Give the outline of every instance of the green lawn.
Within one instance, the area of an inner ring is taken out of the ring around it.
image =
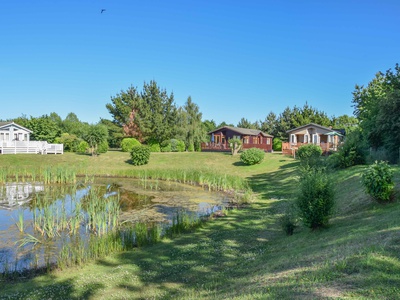
[[[375,203],[363,193],[360,181],[360,174],[364,167],[360,166],[337,172],[333,175],[337,188],[337,203],[336,212],[327,229],[312,231],[300,226],[292,237],[284,235],[277,222],[285,206],[293,201],[296,190],[296,163],[293,159],[277,154],[268,154],[262,165],[246,166],[236,157],[221,153],[160,153],[151,155],[150,164],[139,169],[176,168],[210,170],[223,174],[235,175],[248,179],[251,187],[257,196],[251,205],[243,209],[230,211],[227,217],[213,219],[192,233],[183,235],[172,240],[166,239],[156,245],[116,254],[79,268],[57,271],[31,279],[21,279],[16,282],[1,282],[0,299],[211,299],[328,299],[332,298],[383,299],[396,299],[400,293],[400,202],[400,170],[396,167],[396,202],[384,205]],[[65,153],[61,156],[43,155],[0,155],[1,167],[16,165],[21,167],[51,165],[74,165],[101,174],[114,174],[118,171],[136,168],[128,163],[129,155],[125,153],[111,152],[97,157],[92,157]]]

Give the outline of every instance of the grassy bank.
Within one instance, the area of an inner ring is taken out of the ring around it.
[[[155,245],[113,255],[80,268],[60,271],[28,280],[13,282],[1,282],[0,298],[59,299],[282,299],[323,299],[334,298],[381,299],[396,299],[400,293],[400,207],[399,202],[400,170],[396,168],[396,202],[384,205],[374,203],[362,190],[360,183],[360,173],[364,167],[355,167],[333,174],[337,189],[337,203],[336,212],[327,229],[312,231],[300,226],[293,236],[285,236],[277,221],[285,206],[292,202],[296,188],[296,161],[280,155],[269,154],[261,165],[247,166],[240,163],[239,158],[221,153],[161,153],[152,155],[150,164],[139,168],[141,170],[172,169],[196,169],[237,176],[247,180],[257,196],[252,205],[244,209],[231,211],[227,216],[207,223],[193,233],[180,236],[172,240],[166,239]],[[96,158],[71,154],[60,156],[11,156],[0,156],[0,165],[24,167],[37,164],[74,165],[88,169],[97,174],[115,174],[135,168],[127,163],[129,154],[111,152]]]

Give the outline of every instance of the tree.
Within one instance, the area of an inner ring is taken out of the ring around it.
[[[153,139],[160,143],[165,140],[170,139],[174,136],[176,129],[175,123],[177,115],[177,110],[174,101],[174,97],[172,93],[168,95],[165,89],[161,90],[155,81],[151,81],[149,84],[145,83],[141,95],[140,100],[137,104],[138,109],[135,115],[135,119],[139,127],[144,140]]]
[[[271,111],[266,117],[264,121],[260,121],[261,125],[261,126],[260,130],[264,132],[272,135],[275,136],[279,133],[277,132],[278,126],[278,122],[276,114]]]
[[[108,135],[108,131],[106,126],[99,124],[92,125],[94,124],[88,126],[87,132],[84,134],[83,138],[89,145],[92,156],[96,156],[98,153],[98,148],[100,144],[106,142],[107,140]]]
[[[288,136],[287,131],[294,128],[311,123],[315,123],[324,126],[331,126],[331,120],[327,116],[325,112],[318,110],[310,106],[306,103],[302,108],[295,106],[292,110],[288,107],[281,113],[278,119],[277,124],[277,128],[275,136],[283,140],[287,140]]]
[[[193,144],[195,149],[200,149],[200,145],[205,139],[205,131],[202,125],[202,113],[201,113],[198,105],[193,102],[190,96],[189,96],[183,108],[186,116],[186,133],[185,140],[186,148]]]
[[[237,127],[242,128],[255,129],[257,128],[255,124],[251,123],[250,121],[245,118],[241,118],[241,119],[237,125]]]
[[[353,131],[358,128],[359,123],[357,118],[353,116],[349,116],[345,114],[346,115],[344,115],[337,117],[332,117],[332,124],[333,128],[340,129],[345,129],[346,133],[349,133]]]
[[[62,122],[62,126],[61,126],[63,133],[67,133],[75,135],[82,138],[83,135],[87,124],[83,124],[78,118],[76,114],[72,112],[70,112]]]
[[[47,115],[40,116],[42,117],[35,118],[31,116],[25,127],[31,130],[33,132],[30,136],[31,140],[42,141],[46,141],[52,144],[58,136],[59,137],[61,133],[61,129],[55,121]]]
[[[394,162],[399,159],[400,131],[400,68],[397,63],[394,70],[388,69],[386,73],[378,72],[373,80],[369,83],[367,87],[356,85],[355,90],[353,93],[354,114],[358,119],[362,133],[369,146],[375,149],[382,148],[386,150],[390,160]]]
[[[135,137],[141,140],[141,133],[138,125],[136,121],[137,108],[139,103],[141,100],[141,96],[135,87],[131,86],[127,91],[122,91],[114,97],[111,97],[111,102],[113,103],[106,104],[106,108],[113,117],[115,124],[123,129],[126,136]]]
[[[101,119],[99,123],[107,127],[108,131],[108,137],[107,142],[108,140],[108,145],[112,148],[120,148],[122,140],[123,140],[125,136],[124,133],[123,128],[111,121],[106,119]]]

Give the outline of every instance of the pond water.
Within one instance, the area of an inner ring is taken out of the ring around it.
[[[121,178],[96,178],[94,183],[73,185],[45,185],[38,182],[28,183],[8,183],[0,187],[0,273],[11,272],[43,267],[47,264],[57,262],[56,257],[64,242],[73,240],[72,233],[86,239],[103,231],[110,230],[118,224],[127,224],[132,226],[136,223],[161,224],[168,226],[179,211],[198,216],[209,214],[227,204],[230,200],[225,194],[207,191],[199,187],[162,181],[140,180]],[[112,219],[115,215],[119,215],[117,223],[113,223]],[[97,224],[93,222],[95,218],[99,220]],[[101,214],[103,220],[98,219]]]

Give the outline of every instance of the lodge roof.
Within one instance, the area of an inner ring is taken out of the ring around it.
[[[0,130],[3,127],[5,127],[9,125],[14,125],[19,128],[29,132],[32,133],[32,131],[20,125],[15,123],[16,122],[9,121],[7,122],[0,122]]]
[[[222,127],[221,127],[209,132],[208,134],[211,134],[221,130],[226,129],[233,131],[242,135],[257,136],[260,134],[266,137],[273,137],[273,136],[263,132],[261,130],[244,128],[234,127],[228,126],[224,126]]]

